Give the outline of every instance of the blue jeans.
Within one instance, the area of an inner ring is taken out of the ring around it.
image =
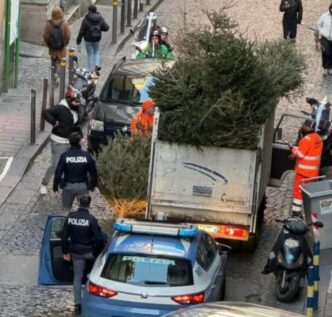
[[[88,69],[90,70],[94,70],[95,68],[95,66],[100,66],[99,49],[99,42],[91,42],[85,41],[85,45],[87,54],[88,62]]]

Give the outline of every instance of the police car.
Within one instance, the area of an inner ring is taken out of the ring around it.
[[[144,222],[124,219],[116,222],[114,226],[115,232],[111,242],[103,253],[98,257],[90,274],[84,292],[82,310],[82,316],[86,317],[135,316],[159,316],[168,312],[190,305],[223,299],[225,294],[225,275],[228,246],[219,245],[205,232],[200,230],[194,225],[187,224],[183,225],[149,222]]]

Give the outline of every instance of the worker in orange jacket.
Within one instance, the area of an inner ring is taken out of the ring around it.
[[[295,174],[293,189],[293,197],[292,212],[294,216],[300,216],[302,211],[302,206],[303,202],[302,193],[300,187],[304,180],[309,178],[316,177],[319,175],[320,164],[323,147],[323,142],[321,136],[315,132],[315,122],[311,119],[306,120],[301,129],[301,138],[299,142],[298,146],[294,146],[290,145],[291,152],[290,159],[296,159]]]
[[[145,101],[144,101],[141,107],[141,111],[132,119],[131,126],[131,133],[134,135],[139,135],[143,136],[152,132],[153,124],[154,124],[154,120],[155,102],[150,99]]]

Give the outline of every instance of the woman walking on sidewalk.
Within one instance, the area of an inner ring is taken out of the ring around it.
[[[95,5],[90,5],[88,8],[88,12],[82,22],[80,30],[77,39],[78,50],[80,51],[80,46],[83,38],[84,38],[87,55],[88,61],[88,66],[89,70],[94,70],[96,66],[100,67],[99,46],[102,35],[102,32],[105,32],[109,30],[109,26],[99,12],[98,13]]]

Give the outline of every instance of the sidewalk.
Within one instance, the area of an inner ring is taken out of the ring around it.
[[[26,43],[22,43],[19,80],[18,88],[14,89],[10,89],[8,93],[2,94],[0,98],[0,207],[15,188],[23,176],[30,163],[47,143],[50,129],[50,125],[46,124],[46,129],[43,133],[39,129],[42,87],[43,78],[48,77],[50,61],[47,48],[40,46],[30,45]],[[118,33],[116,45],[111,43],[112,37],[112,28],[113,6],[99,5],[98,9],[110,26],[110,31],[103,34],[100,51],[103,69],[100,86],[110,71],[115,59],[114,57],[131,35],[127,26],[124,33],[120,35],[120,26],[117,27]],[[37,93],[36,136],[36,142],[31,146],[30,141],[30,93],[31,89],[35,89]],[[144,12],[138,12],[138,18],[132,21],[132,28],[134,28],[148,11],[154,11],[163,0],[151,0],[151,6],[144,5]],[[71,41],[67,48],[72,47],[76,48],[76,38],[81,24],[82,18],[80,18],[71,25],[72,36]],[[85,51],[79,55],[80,65],[86,65]],[[55,102],[58,98],[58,91],[56,88],[55,93]],[[118,9],[118,19],[120,24],[120,6]]]
[[[319,302],[319,308],[315,315],[315,316],[320,317],[332,317],[332,248],[329,249],[321,250],[320,261],[320,279]]]

